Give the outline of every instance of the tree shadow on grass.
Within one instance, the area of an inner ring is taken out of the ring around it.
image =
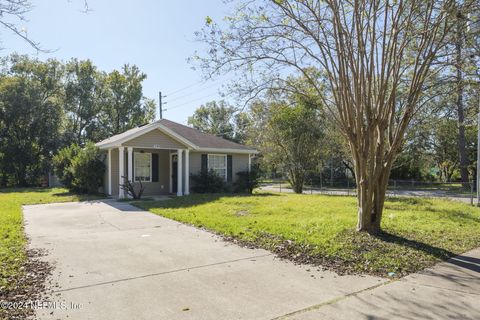
[[[421,242],[403,237],[383,231],[375,236],[380,240],[389,243],[391,243],[421,251],[433,256],[441,260],[447,260],[455,255],[455,253],[445,249],[437,247]]]
[[[387,197],[386,203],[396,203],[408,205],[431,205],[432,203],[431,199],[427,198],[415,197]]]
[[[271,196],[275,197],[282,196],[274,193],[242,194],[220,194],[195,194],[187,196],[180,197],[176,197],[171,199],[158,201],[136,201],[131,203],[135,205],[142,208],[147,210],[155,208],[172,209],[176,209],[193,207],[195,206],[213,202],[223,198],[250,198],[267,197]]]

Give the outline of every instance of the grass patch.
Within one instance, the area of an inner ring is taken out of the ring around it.
[[[23,229],[22,205],[60,202],[77,201],[98,199],[98,196],[77,195],[70,193],[65,189],[61,188],[23,188],[19,189],[0,189],[0,289],[3,293],[8,291],[17,285],[16,280],[21,276],[22,268],[27,258],[26,253],[26,238]]]
[[[423,269],[435,263],[474,248],[480,245],[480,209],[463,203],[439,199],[407,198],[389,198],[386,202],[382,226],[383,233],[375,237],[354,231],[357,219],[355,197],[320,195],[274,194],[260,193],[252,196],[210,195],[194,195],[162,201],[152,201],[134,202],[134,205],[165,217],[211,230],[224,236],[233,238],[245,243],[273,251],[284,257],[301,262],[318,264],[335,270],[342,273],[361,273],[385,276],[391,271],[400,276]]]

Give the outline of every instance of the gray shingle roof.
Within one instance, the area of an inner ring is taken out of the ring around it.
[[[163,126],[179,136],[187,140],[192,144],[202,149],[224,149],[247,150],[252,150],[252,152],[256,152],[255,148],[236,143],[211,134],[204,133],[198,130],[172,121],[166,119],[162,119],[155,122],[139,127],[134,128],[106,139],[98,143],[97,146],[102,147],[110,144],[114,144],[117,142],[122,143],[129,140],[128,137],[145,130],[147,132],[160,126]]]
[[[204,133],[196,129],[175,122],[165,119],[161,119],[163,120],[159,120],[160,123],[171,130],[189,141],[195,145],[201,148],[211,148],[234,149],[251,150],[255,150],[254,148],[250,147],[230,141],[220,137],[210,134]]]

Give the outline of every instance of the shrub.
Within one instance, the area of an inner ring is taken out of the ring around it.
[[[227,186],[223,178],[219,176],[212,170],[209,171],[202,171],[197,174],[192,174],[191,176],[193,183],[192,190],[196,193],[218,193],[227,191]]]
[[[57,154],[53,158],[53,168],[55,174],[63,185],[67,188],[71,190],[73,187],[73,175],[71,171],[71,167],[73,159],[79,154],[82,150],[80,146],[76,144],[72,144],[70,146],[60,149]]]
[[[99,188],[103,185],[103,181],[105,170],[105,165],[103,159],[104,156],[98,147],[97,147],[92,143],[88,143],[83,150],[73,159],[71,167],[73,178],[73,186],[76,191],[88,193],[97,193]]]
[[[234,192],[239,193],[247,193],[251,194],[255,188],[259,186],[260,171],[258,165],[252,165],[251,170],[243,171],[237,173],[238,177],[234,184]]]
[[[97,193],[99,188],[103,185],[103,181],[105,169],[105,165],[103,159],[104,156],[98,147],[97,147],[92,143],[88,143],[82,150],[77,144],[63,149],[54,157],[54,170],[62,183],[71,191],[87,193]]]

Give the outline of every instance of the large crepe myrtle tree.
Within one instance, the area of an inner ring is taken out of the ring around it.
[[[207,54],[194,56],[199,66],[208,76],[229,72],[244,76],[231,87],[241,94],[250,93],[257,97],[262,90],[285,87],[292,88],[288,75],[294,72],[300,73],[316,90],[319,97],[345,138],[351,154],[358,190],[358,219],[357,230],[374,234],[379,232],[388,181],[392,165],[401,146],[411,119],[423,104],[422,90],[427,80],[438,72],[435,61],[440,57],[445,47],[445,38],[452,28],[451,18],[454,13],[454,0],[259,0],[253,1],[239,0],[233,14],[218,24],[210,18],[206,18],[206,27],[197,33],[198,39],[209,46]],[[318,70],[323,77],[312,76],[312,69]]]

